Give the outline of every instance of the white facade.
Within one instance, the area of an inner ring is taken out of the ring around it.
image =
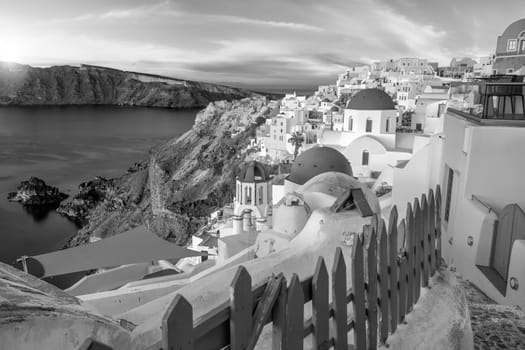
[[[502,224],[508,220],[503,216],[514,203],[518,206],[516,219],[521,208],[525,208],[525,188],[522,184],[525,167],[523,160],[523,150],[525,146],[525,122],[496,120],[481,123],[470,120],[457,112],[449,110],[444,118],[443,133],[429,137],[428,144],[420,148],[405,166],[394,170],[392,203],[398,206],[399,212],[404,212],[406,202],[438,184],[441,186],[442,202],[441,212],[443,237],[442,242],[443,256],[447,263],[453,265],[464,278],[470,280],[492,299],[503,304],[525,306],[525,292],[522,288],[512,289],[511,280],[525,282],[525,238],[520,232],[515,240],[504,241],[506,236],[498,236],[503,229]],[[501,245],[508,244],[507,248],[500,250]]]

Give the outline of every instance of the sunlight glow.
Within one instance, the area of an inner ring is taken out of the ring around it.
[[[7,41],[3,41],[5,42],[0,42],[0,61],[9,62],[16,62],[20,59],[19,52],[20,51],[18,47],[15,43]]]

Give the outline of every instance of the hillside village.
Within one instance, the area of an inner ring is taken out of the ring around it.
[[[314,264],[320,256],[329,270],[340,260],[333,253],[339,249],[349,265],[344,290],[354,288],[352,298],[357,298],[356,259],[366,260],[366,294],[381,279],[370,278],[376,271],[383,279],[395,277],[386,296],[367,296],[367,332],[384,316],[377,316],[373,322],[369,315],[388,302],[376,298],[394,298],[393,287],[403,296],[403,281],[410,281],[421,265],[426,277],[417,277],[414,309],[394,301],[395,314],[408,312],[404,328],[392,320],[388,339],[377,333],[364,337],[374,345],[374,337],[396,349],[421,347],[421,343],[402,343],[397,337],[430,337],[426,348],[472,348],[482,335],[475,332],[479,321],[471,323],[465,295],[458,296],[457,278],[465,281],[504,312],[522,316],[520,309],[525,308],[525,236],[525,200],[523,152],[525,145],[525,18],[510,25],[499,38],[495,54],[478,61],[454,59],[446,70],[423,58],[400,58],[348,69],[340,74],[334,84],[320,86],[312,97],[289,93],[266,110],[247,146],[243,144],[246,160],[236,177],[232,202],[214,211],[186,246],[164,252],[162,258],[139,261],[113,260],[94,274],[88,275],[64,292],[42,290],[39,299],[19,295],[31,306],[49,302],[59,313],[75,304],[71,322],[75,336],[70,339],[59,331],[68,324],[58,320],[46,322],[52,336],[24,336],[0,329],[0,338],[32,347],[38,342],[78,347],[88,337],[114,348],[159,348],[168,343],[163,315],[177,305],[191,304],[195,326],[229,302],[241,270],[250,274],[249,289],[264,284],[271,295],[271,279],[282,273],[285,287],[276,290],[291,293],[294,280],[311,283],[313,304],[317,294],[312,282],[320,268]],[[92,238],[90,244],[23,260],[26,272],[40,271],[42,277],[51,260],[71,258],[71,266],[61,266],[61,273],[78,263],[75,254],[96,254],[106,239]],[[388,258],[400,268],[397,276],[392,262],[385,276],[373,269],[382,267],[381,230],[390,238]],[[261,349],[270,347],[277,331],[262,326],[278,317],[266,309],[266,323],[260,322]],[[314,324],[305,337],[308,348],[318,340],[317,310],[304,311]],[[108,239],[134,240],[151,234],[146,225]],[[501,337],[508,348],[525,347],[523,332],[516,339],[511,331]],[[211,328],[199,332],[188,322],[195,341],[215,341]],[[403,263],[412,259],[418,245],[426,249],[411,271],[402,270]],[[18,283],[40,290],[34,278],[16,277]],[[348,341],[360,349],[357,327],[349,333]],[[36,322],[27,318],[17,325],[29,333]],[[442,314],[435,322],[417,313],[423,310]],[[139,241],[144,250],[160,238],[152,234],[150,240]],[[342,335],[334,335],[335,322],[329,335],[335,343]],[[498,348],[500,338],[496,337],[487,347]],[[441,310],[426,308],[438,299]],[[358,318],[360,312],[355,306],[348,314]],[[326,294],[326,302],[335,303],[336,296]],[[439,328],[446,333],[441,340],[434,330]],[[376,252],[380,262],[367,263]],[[51,320],[51,316],[42,312],[41,318]],[[443,295],[431,294],[442,287]],[[422,328],[413,325],[416,318]],[[448,337],[454,331],[458,338]]]

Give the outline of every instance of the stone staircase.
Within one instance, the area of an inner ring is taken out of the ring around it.
[[[481,350],[508,349],[521,349],[525,350],[525,314],[518,306],[510,306],[500,305],[496,303],[488,297],[474,285],[468,281],[462,281],[461,283],[465,290],[468,302],[474,340],[474,350]]]

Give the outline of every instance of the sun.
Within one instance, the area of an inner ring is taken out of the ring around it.
[[[11,42],[0,42],[0,61],[9,62],[16,62],[20,59],[19,53],[19,49],[17,45]]]

